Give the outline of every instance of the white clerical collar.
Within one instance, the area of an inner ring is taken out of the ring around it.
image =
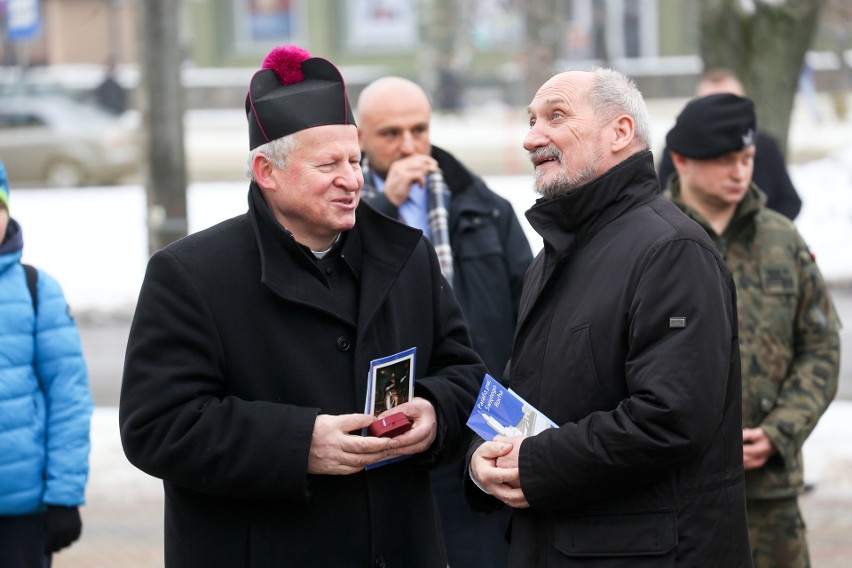
[[[341,234],[338,234],[333,242],[326,250],[322,251],[316,251],[311,249],[312,254],[318,259],[321,259],[328,254],[341,238]]]

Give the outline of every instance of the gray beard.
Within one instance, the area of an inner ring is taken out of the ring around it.
[[[553,198],[565,195],[599,176],[599,167],[603,160],[602,153],[597,149],[589,162],[572,175],[562,166],[563,154],[556,146],[547,146],[530,153],[530,157],[532,161],[543,158],[555,158],[560,163],[560,168],[555,178],[550,181],[542,181],[543,173],[536,170],[534,174],[534,190],[548,200]]]
[[[598,176],[597,167],[599,161],[596,156],[594,161],[588,163],[573,175],[564,170],[560,170],[557,176],[551,180],[545,181],[541,180],[542,175],[537,171],[534,177],[535,185],[535,191],[545,198],[550,199],[565,195],[594,179]]]

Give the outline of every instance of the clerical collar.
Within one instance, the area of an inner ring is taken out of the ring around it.
[[[333,243],[326,250],[322,251],[316,251],[311,248],[311,252],[317,260],[323,259],[335,246],[340,240],[342,234],[338,234]]]

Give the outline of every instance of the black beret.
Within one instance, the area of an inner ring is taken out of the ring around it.
[[[345,84],[339,70],[328,60],[311,56],[307,51],[296,46],[280,46],[273,49],[264,60],[262,68],[253,75],[245,103],[245,108],[249,125],[250,150],[268,142],[308,128],[325,125],[355,124],[347,96]]]
[[[755,143],[756,118],[753,103],[750,99],[727,93],[721,93],[698,98],[691,100],[677,117],[675,125],[666,135],[667,148],[691,159],[710,159],[727,153],[741,150]]]

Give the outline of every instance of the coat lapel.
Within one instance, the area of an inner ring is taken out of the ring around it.
[[[361,290],[359,312],[359,334],[370,325],[397,279],[400,272],[411,256],[422,236],[420,231],[388,218],[372,209],[369,205],[362,201],[358,210],[358,218],[353,235],[359,244],[360,258]]]
[[[291,233],[279,224],[261,196],[259,188],[253,183],[249,194],[250,219],[253,225],[261,259],[261,282],[282,299],[307,306],[319,310],[344,321],[351,321],[341,310],[332,292],[324,283],[324,278],[316,264],[300,244],[296,242]]]

